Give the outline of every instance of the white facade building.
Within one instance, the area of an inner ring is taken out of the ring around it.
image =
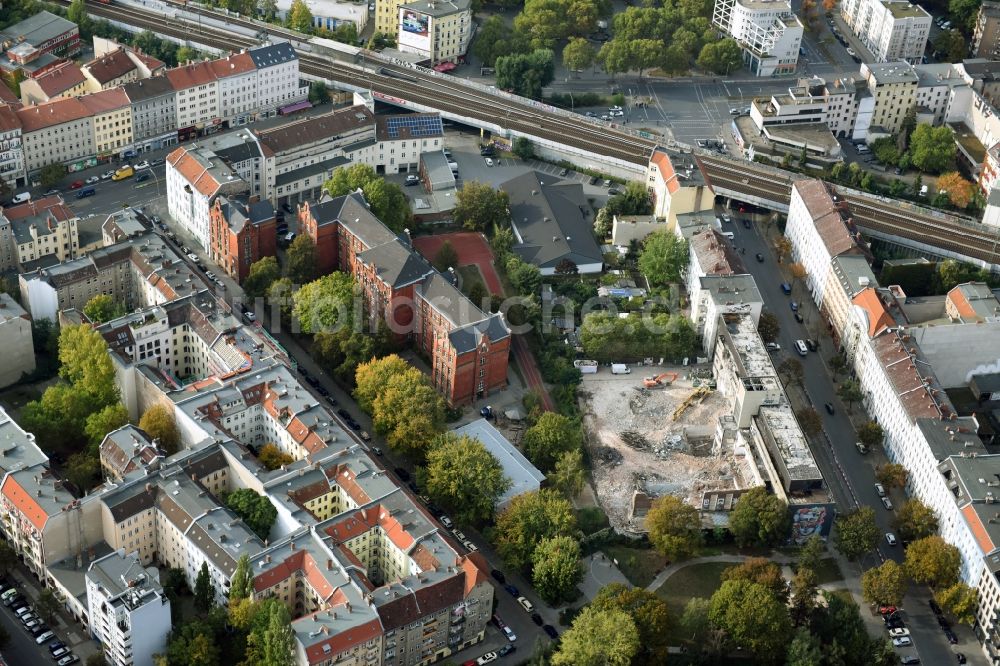
[[[870,51],[877,62],[892,62],[902,60],[915,64],[921,62],[929,35],[931,15],[920,6],[904,0],[845,0],[841,5],[841,14],[846,24]]]
[[[171,628],[170,603],[159,584],[159,571],[154,567],[144,569],[134,553],[126,555],[124,548],[92,562],[86,574],[86,584],[91,634],[102,644],[105,659],[115,666],[153,666],[153,654],[164,653]]]
[[[209,211],[217,196],[244,194],[250,189],[246,183],[211,151],[200,147],[196,143],[175,149],[166,159],[166,176],[168,211],[172,218],[197,240],[206,251],[210,248],[209,225]]]
[[[51,163],[68,164],[96,154],[93,123],[89,109],[77,98],[58,98],[42,104],[16,110],[22,126],[22,144],[24,152],[25,170],[30,174]]]
[[[22,127],[17,115],[9,105],[0,105],[0,177],[12,190],[26,185],[25,159],[22,144]]]
[[[248,53],[243,52],[210,62],[218,81],[219,105],[219,116],[232,127],[243,125],[253,120],[258,108],[258,74],[253,60]]]
[[[282,42],[251,49],[247,52],[254,62],[257,73],[257,95],[258,107],[264,115],[272,115],[280,108],[308,99],[308,86],[301,87],[299,77],[299,62],[296,52],[288,42]]]
[[[218,81],[211,63],[205,61],[183,65],[167,71],[166,75],[175,91],[176,127],[180,130],[196,129],[201,130],[208,126],[221,123],[219,100],[219,90]]]
[[[739,42],[744,51],[744,61],[750,71],[758,76],[772,76],[792,73],[796,70],[803,33],[803,25],[792,10],[790,2],[786,0],[716,0],[712,20],[713,25]]]

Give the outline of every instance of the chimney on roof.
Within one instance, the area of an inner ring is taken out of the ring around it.
[[[328,558],[327,561],[327,570],[329,571],[333,569],[333,562],[332,558]]]
[[[265,557],[265,561],[266,563],[270,563],[271,561],[271,555],[269,554],[268,553]]]
[[[295,543],[294,540],[290,542],[290,545],[291,551],[295,551],[296,549]]]

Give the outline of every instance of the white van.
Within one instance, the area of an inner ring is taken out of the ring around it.
[[[732,241],[736,238],[733,232],[720,232],[722,236],[726,237],[728,240]]]
[[[27,202],[31,199],[31,194],[28,192],[22,192],[14,195],[12,199],[12,204],[19,204]]]
[[[808,355],[808,348],[806,344],[803,340],[800,339],[795,341],[795,346],[798,352],[802,357]]]
[[[626,364],[612,364],[612,374],[630,374],[631,370]]]

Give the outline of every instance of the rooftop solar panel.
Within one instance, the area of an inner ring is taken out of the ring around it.
[[[387,128],[391,138],[399,138],[400,134],[400,130],[404,129],[408,130],[409,136],[415,138],[441,135],[443,132],[442,124],[439,116],[422,116],[415,115],[411,116],[398,116],[390,117],[387,121]]]

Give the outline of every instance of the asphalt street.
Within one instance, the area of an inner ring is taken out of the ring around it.
[[[748,231],[740,221],[748,215],[730,211],[734,220],[723,229],[734,234],[734,246],[745,250],[743,257],[748,271],[754,278],[764,302],[764,309],[776,315],[781,329],[778,341],[782,349],[772,355],[775,366],[790,356],[802,362],[804,390],[823,421],[823,445],[813,448],[813,453],[841,513],[859,506],[871,506],[881,533],[892,532],[893,512],[886,509],[874,487],[874,470],[877,463],[887,461],[880,451],[861,456],[855,446],[856,434],[847,415],[847,406],[840,401],[829,369],[820,353],[810,353],[803,358],[795,350],[795,340],[811,338],[818,341],[822,352],[829,354],[833,343],[819,314],[804,285],[795,285],[791,296],[786,296],[781,289],[782,280],[772,248],[764,239],[762,223],[755,223]],[[904,602],[903,618],[910,629],[916,648],[900,649],[899,654],[918,652],[923,664],[941,664],[956,663],[955,652],[960,651],[973,663],[987,663],[969,627],[956,625],[952,627],[960,640],[957,646],[950,646],[928,605],[930,593],[923,587],[912,587]],[[890,547],[884,538],[879,541],[878,552],[863,559],[861,563],[865,569],[879,564],[887,558],[903,562],[903,546]],[[794,300],[799,303],[804,323],[797,322],[789,303]],[[891,492],[892,503],[898,507],[906,498],[901,490]],[[824,406],[827,402],[834,406],[834,414],[830,415]],[[754,256],[760,252],[765,260],[759,263]]]

